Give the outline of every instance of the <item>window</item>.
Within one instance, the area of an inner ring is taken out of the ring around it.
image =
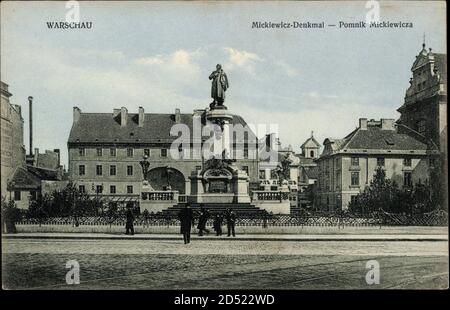
[[[259,178],[261,179],[265,179],[266,177],[266,171],[264,170],[259,170]]]
[[[412,173],[410,172],[404,172],[404,187],[411,187],[412,185]]]
[[[417,122],[417,130],[420,134],[425,135],[426,133],[426,120],[422,119]]]
[[[377,166],[380,167],[384,167],[385,165],[385,159],[384,157],[381,157],[377,158]]]
[[[146,148],[145,150],[144,148],[144,156],[145,156],[149,157],[150,155],[150,149]]]
[[[115,157],[116,155],[116,148],[110,148],[110,156]]]
[[[243,152],[244,159],[248,159],[248,149],[244,149]]]
[[[37,192],[35,191],[30,191],[30,199],[35,201],[37,198]]]
[[[86,190],[84,185],[79,185],[79,192],[83,194],[86,193]]]
[[[102,165],[96,165],[96,175],[101,176],[102,174]]]
[[[85,174],[85,165],[79,165],[79,174],[80,176],[84,176]]]
[[[351,185],[354,186],[359,186],[359,172],[352,172],[351,175]]]
[[[133,192],[133,186],[132,185],[128,185],[127,188],[127,192],[128,194],[132,194]]]
[[[115,176],[116,174],[116,165],[111,165],[110,168],[110,174],[111,176]]]
[[[340,173],[341,171],[339,170],[337,171],[336,172],[336,176],[335,174],[336,179],[335,181],[336,187],[339,187],[341,183],[341,173]]]
[[[16,201],[20,201],[21,199],[21,191],[16,191],[18,190],[14,191],[14,200]]]
[[[357,157],[351,157],[351,166],[359,166],[359,158]]]
[[[412,162],[411,158],[405,158],[403,161],[403,165],[406,167],[411,167],[412,163]]]
[[[242,166],[242,170],[246,172],[247,176],[249,173],[249,171],[248,166]]]
[[[96,192],[97,194],[101,194],[103,191],[103,186],[101,185],[97,185],[96,188]]]
[[[132,176],[133,174],[133,166],[129,165],[128,167],[127,165],[127,174],[128,176]]]
[[[163,157],[167,157],[167,149],[161,149],[160,152],[160,156]]]
[[[127,148],[127,157],[133,157],[133,149],[131,148]]]
[[[270,172],[270,178],[273,179],[277,179],[278,177],[275,169],[272,169]]]
[[[110,192],[111,194],[115,194],[116,192],[116,186],[114,185],[110,185]]]
[[[102,148],[97,148],[96,150],[97,156],[102,156]]]
[[[351,195],[350,199],[351,197],[351,203],[353,204],[357,202],[357,197],[359,196],[355,195]]]
[[[313,158],[314,158],[314,152],[312,149],[310,152],[310,157]]]
[[[79,156],[85,156],[85,149],[83,148],[79,148]]]

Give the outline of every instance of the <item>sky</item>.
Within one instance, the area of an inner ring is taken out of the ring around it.
[[[300,145],[313,133],[320,143],[326,138],[342,138],[358,126],[358,118],[399,118],[397,108],[401,106],[411,73],[411,66],[422,47],[424,33],[427,47],[432,47],[435,52],[446,53],[446,29],[445,2],[422,1],[394,2],[380,1],[380,21],[413,22],[413,28],[346,29],[326,26],[333,23],[364,21],[368,11],[365,1],[307,2],[170,2],[80,2],[80,22],[92,22],[92,29],[48,29],[46,23],[65,21],[66,2],[14,2],[2,1],[1,6],[1,80],[10,85],[11,103],[21,105],[25,122],[24,143],[28,150],[28,96],[33,96],[33,146],[41,150],[61,148],[62,163],[67,165],[67,142],[72,123],[73,106],[77,106],[84,112],[112,113],[113,108],[127,107],[129,113],[137,113],[138,107],[142,105],[147,113],[173,113],[176,107],[184,113],[207,107],[211,100],[209,74],[221,63],[230,83],[225,103],[231,113],[239,114],[250,124],[278,124],[282,146],[291,145],[294,151],[300,152]],[[291,22],[325,22],[325,29],[251,29],[254,21]]]

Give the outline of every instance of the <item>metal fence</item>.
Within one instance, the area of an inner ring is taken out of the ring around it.
[[[350,214],[341,214],[337,213],[333,214],[323,214],[271,215],[239,214],[236,220],[236,226],[259,226],[263,227],[278,226],[326,226],[330,227],[361,226],[444,226],[448,225],[448,213],[444,211],[434,211],[429,213],[409,215],[403,214],[395,214],[382,211],[365,216]],[[114,217],[99,216],[81,217],[74,217],[30,218],[21,220],[16,224],[25,225],[100,225],[113,225],[120,226],[125,225],[126,221],[125,215],[121,214]],[[179,226],[180,222],[177,216],[168,214],[139,214],[135,220],[135,226]],[[209,218],[207,225],[212,225],[214,218]],[[199,220],[194,217],[194,224]]]

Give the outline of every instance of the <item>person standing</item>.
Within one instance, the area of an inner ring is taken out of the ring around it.
[[[230,208],[228,208],[226,212],[226,221],[227,223],[228,237],[232,236],[230,235],[232,234],[234,238],[235,236],[235,229],[236,215],[232,209]]]
[[[214,229],[216,232],[216,236],[221,236],[222,234],[222,225],[223,219],[221,215],[220,214],[216,214],[214,219],[214,223],[213,225]]]
[[[189,204],[186,204],[184,209],[180,210],[179,214],[180,224],[180,231],[182,235],[183,233],[184,244],[186,244],[190,243],[190,238],[191,228],[193,220],[193,212]]]
[[[204,231],[205,232],[209,234],[209,230],[207,229],[206,228],[206,224],[209,216],[209,212],[201,205],[200,209],[200,213],[198,225],[197,227],[199,231],[198,234],[199,236],[203,236]]]
[[[131,207],[128,207],[126,213],[126,232],[127,236],[129,234],[134,235],[134,222],[135,218]]]

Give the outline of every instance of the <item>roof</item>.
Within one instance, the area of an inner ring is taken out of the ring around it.
[[[12,189],[37,189],[41,187],[41,180],[58,181],[59,179],[57,170],[46,169],[29,165],[25,165],[17,168],[14,172],[11,181],[12,179],[13,184]]]
[[[127,113],[127,125],[122,127],[120,123],[120,114],[114,118],[112,113],[81,113],[78,121],[73,123],[68,142],[73,143],[144,143],[172,143],[178,136],[170,136],[170,131],[172,126],[176,125],[174,114],[144,113],[144,122],[142,127],[138,127],[138,114]],[[193,114],[180,114],[180,124],[184,124],[188,126],[192,139],[193,127]],[[241,116],[233,115],[232,124],[240,124],[245,127],[247,124]],[[250,129],[248,141],[257,141],[256,135]]]
[[[45,168],[28,165],[27,164],[27,168],[29,172],[33,174],[37,177],[42,180],[47,180],[56,181],[60,179],[58,174],[58,170],[49,169]]]
[[[343,139],[326,139],[323,144],[326,146],[322,155],[331,155],[337,153],[344,152],[355,153],[364,151],[389,152],[393,151],[403,153],[414,151],[424,152],[437,149],[436,145],[418,133],[403,125],[398,125],[393,129],[383,129],[379,126],[372,125],[368,125],[366,129],[358,128]]]
[[[300,148],[304,148],[305,146],[312,147],[318,147],[318,148],[320,147],[320,143],[312,136],[306,140],[300,147]]]
[[[40,180],[37,176],[32,173],[31,173],[24,167],[18,167],[14,172],[13,174],[11,183],[9,183],[13,186],[8,186],[9,189],[38,189],[40,186]]]
[[[305,172],[309,179],[318,179],[319,173],[319,167],[317,166],[313,166],[315,167],[306,167],[304,168]]]

